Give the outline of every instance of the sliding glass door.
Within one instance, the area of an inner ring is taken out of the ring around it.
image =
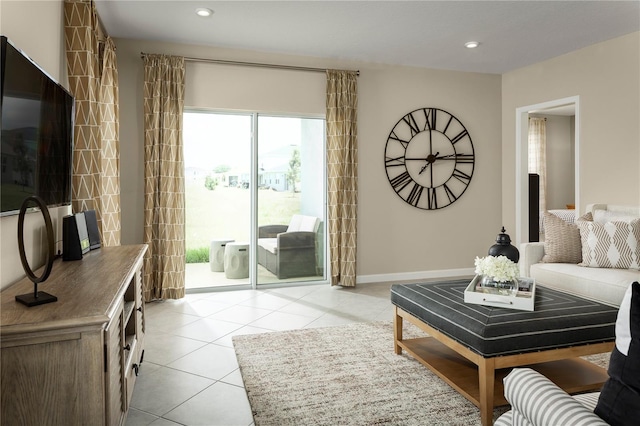
[[[250,287],[296,282],[326,282],[325,264],[326,186],[325,168],[324,119],[211,112],[207,111],[186,111],[184,118],[187,271],[186,282],[187,290],[207,289],[233,286]]]
[[[252,119],[251,115],[221,114],[193,111],[184,113],[183,135],[185,167],[186,289],[190,290],[214,287],[250,285],[249,262],[251,231],[251,194],[249,188],[252,145]],[[227,243],[245,243],[247,247],[231,246],[238,251],[233,273],[224,272],[224,256]]]
[[[258,172],[257,220],[258,230],[257,250],[258,262],[258,284],[286,281],[312,281],[325,280],[324,257],[325,244],[324,237],[326,193],[325,187],[324,120],[318,119],[288,117],[258,116],[258,154],[257,158]]]

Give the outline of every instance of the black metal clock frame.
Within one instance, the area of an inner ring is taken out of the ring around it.
[[[449,206],[459,199],[469,186],[473,175],[475,163],[475,153],[472,140],[465,126],[453,114],[438,108],[429,108],[425,107],[409,112],[396,123],[388,136],[385,149],[385,166],[388,179],[394,191],[407,203],[414,207],[426,210],[436,210]]]

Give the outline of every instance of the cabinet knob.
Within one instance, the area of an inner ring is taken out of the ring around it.
[[[138,312],[142,312],[142,307],[138,307],[137,310]]]
[[[130,344],[128,344],[122,348],[125,350],[130,351],[131,347],[130,348]]]
[[[135,371],[135,375],[138,376],[139,374],[139,365],[134,363],[132,366],[133,370]]]

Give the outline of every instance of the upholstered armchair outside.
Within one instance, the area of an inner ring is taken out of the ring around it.
[[[311,216],[294,215],[289,225],[270,225],[259,227],[258,232],[258,263],[275,275],[280,279],[305,276],[312,276],[317,274],[316,267],[316,234],[319,224],[319,219]]]

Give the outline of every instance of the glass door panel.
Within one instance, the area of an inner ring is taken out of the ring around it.
[[[199,111],[184,112],[183,134],[185,169],[185,181],[186,275],[186,290],[216,287],[250,285],[251,204],[250,179],[251,173],[252,115],[227,114]]]
[[[258,134],[257,141],[257,264],[257,285],[284,282],[325,281],[325,215],[326,207],[324,120],[311,118],[277,117],[259,115],[257,123]]]

